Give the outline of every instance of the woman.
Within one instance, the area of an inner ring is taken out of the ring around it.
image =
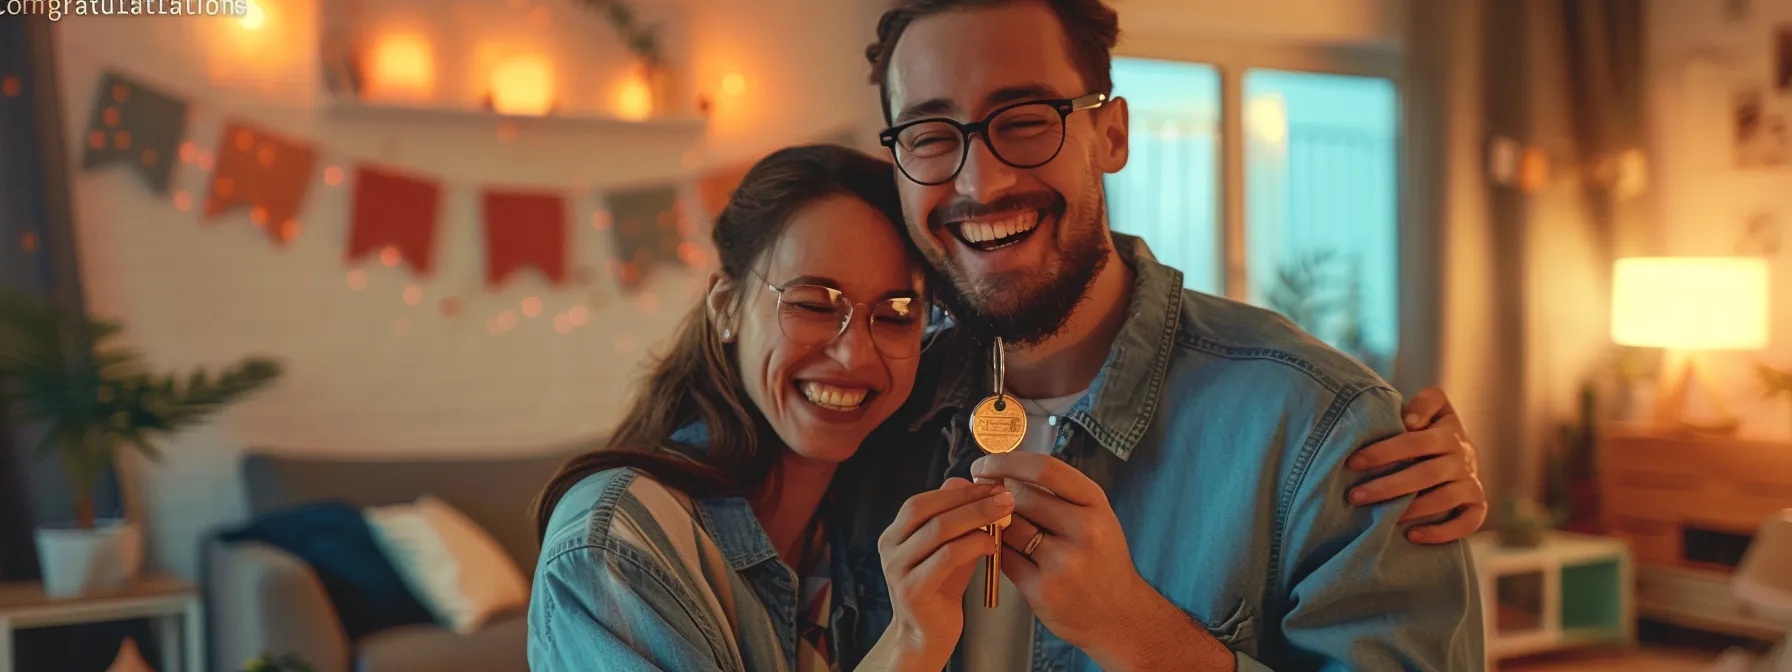
[[[595,669],[742,670],[941,669],[963,632],[962,599],[976,563],[995,548],[980,528],[1012,511],[1012,497],[999,486],[949,480],[938,495],[915,496],[884,536],[892,543],[880,561],[889,595],[889,627],[860,627],[853,595],[879,569],[847,566],[830,513],[838,468],[907,399],[914,385],[930,303],[925,268],[904,232],[890,164],[839,146],[805,146],[778,151],[751,168],[714,227],[713,241],[721,259],[705,300],[691,311],[604,449],[575,458],[549,483],[534,512],[543,543],[530,609],[529,657],[532,669],[545,672]],[[1402,493],[1378,492],[1377,502],[1439,483],[1401,483]],[[874,476],[841,478],[840,498]]]
[[[706,299],[685,318],[670,352],[654,370],[605,449],[573,460],[545,491],[535,513],[544,539],[531,606],[529,654],[532,670],[630,669],[695,670],[828,670],[834,657],[825,632],[843,620],[828,579],[848,574],[827,547],[822,512],[834,471],[910,395],[929,309],[924,270],[901,228],[893,176],[888,164],[842,147],[810,146],[778,151],[752,168],[716,224],[713,237],[721,262]],[[938,669],[959,637],[953,620],[976,560],[994,549],[988,536],[967,534],[1011,511],[1012,501],[992,486],[953,483],[983,495],[941,519],[942,532],[908,545],[916,561],[893,571],[892,586],[914,572],[933,586],[932,598],[893,605],[899,615],[865,659],[867,666],[911,667],[924,651],[923,665]]]

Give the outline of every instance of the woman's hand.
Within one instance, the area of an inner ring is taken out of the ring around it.
[[[994,540],[980,529],[1013,511],[1013,495],[1003,485],[977,485],[954,477],[937,490],[911,496],[879,539],[880,556],[892,599],[893,617],[891,624],[859,669],[876,670],[940,670],[947,663],[963,631],[964,618],[962,600],[975,569],[975,562],[995,551]]]
[[[1485,491],[1478,475],[1478,454],[1443,390],[1429,387],[1413,396],[1404,410],[1404,422],[1408,432],[1363,448],[1346,462],[1349,469],[1365,471],[1405,462],[1408,466],[1358,487],[1351,492],[1351,502],[1364,506],[1418,493],[1400,520],[1404,522],[1447,514],[1440,520],[1416,526],[1406,532],[1409,540],[1416,543],[1441,544],[1464,538],[1475,532],[1487,518],[1488,508]]]

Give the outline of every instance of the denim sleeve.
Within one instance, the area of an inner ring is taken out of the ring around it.
[[[1381,387],[1341,396],[1305,444],[1282,495],[1276,572],[1283,604],[1276,645],[1264,649],[1261,662],[1238,654],[1238,670],[1383,670],[1448,671],[1480,669],[1484,665],[1480,607],[1467,544],[1422,545],[1408,542],[1398,521],[1413,497],[1362,508],[1348,502],[1348,490],[1369,477],[1343,467],[1344,460],[1358,449],[1402,432],[1398,394]]]
[[[673,580],[640,558],[630,556],[631,547],[604,548],[598,545],[580,544],[541,561],[529,607],[528,658],[532,672],[582,672],[598,669],[654,670],[707,672],[739,669],[733,660],[723,658],[697,619],[675,595]]]

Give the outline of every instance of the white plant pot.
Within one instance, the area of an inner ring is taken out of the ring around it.
[[[122,519],[95,520],[94,529],[81,529],[74,523],[42,527],[36,529],[36,542],[45,591],[51,598],[65,598],[114,591],[133,583],[139,576],[143,555],[143,541],[141,529],[137,523]]]

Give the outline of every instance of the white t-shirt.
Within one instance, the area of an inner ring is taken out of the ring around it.
[[[1006,576],[1000,577],[1000,595],[996,609],[985,608],[983,601],[984,571],[980,561],[963,600],[965,627],[961,649],[965,672],[1026,672],[1029,668],[1032,638],[1033,613],[1018,589]],[[1067,412],[1087,391],[1053,399],[1021,401],[1028,418],[1027,430],[1017,450],[1042,454],[1051,454],[1058,427],[1065,420],[1057,414]],[[1025,540],[1004,540],[1016,546],[1024,545]],[[1018,553],[1014,547],[1003,548],[1003,553]]]

